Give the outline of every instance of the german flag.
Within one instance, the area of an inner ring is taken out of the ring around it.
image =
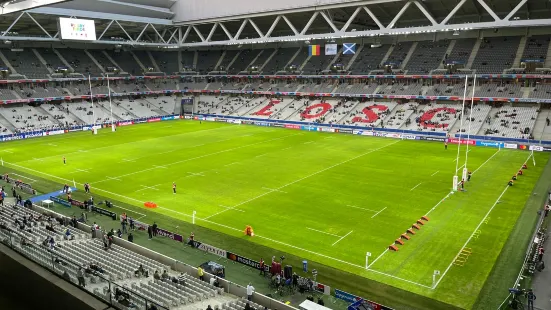
[[[320,56],[320,45],[310,45],[309,48],[309,55],[312,56]]]

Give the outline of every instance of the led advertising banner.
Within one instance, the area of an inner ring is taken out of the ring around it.
[[[63,40],[71,40],[92,41],[96,41],[96,36],[95,25],[93,20],[88,20],[69,18],[59,18],[59,28],[62,41]]]

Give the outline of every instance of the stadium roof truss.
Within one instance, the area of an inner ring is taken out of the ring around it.
[[[537,0],[369,0],[346,2],[337,4],[224,17],[173,24],[172,18],[174,14],[170,9],[175,0],[75,0],[48,7],[41,7],[5,15],[0,20],[0,40],[60,42],[57,23],[58,17],[86,18],[95,20],[98,40],[91,43],[96,43],[173,48],[204,47],[226,45],[355,38],[446,32],[505,28],[510,27],[528,27],[551,26],[551,1]]]
[[[329,5],[252,14],[235,17],[204,20],[182,25],[183,33],[179,41],[182,46],[200,46],[317,40],[335,39],[357,37],[373,37],[387,35],[403,35],[419,33],[433,33],[437,32],[488,29],[495,29],[507,27],[526,27],[551,26],[551,2],[542,0],[366,0]],[[190,34],[198,34],[191,39]]]

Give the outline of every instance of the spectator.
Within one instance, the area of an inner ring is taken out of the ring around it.
[[[209,284],[212,286],[213,286],[216,280],[216,276],[212,276],[209,280]]]
[[[122,218],[121,225],[122,231],[123,233],[127,233],[127,220],[125,217],[123,220]]]
[[[71,231],[68,229],[66,229],[65,236],[65,240],[74,240],[74,236],[72,236]]]
[[[209,306],[205,309],[208,310],[212,310],[214,309],[210,306],[212,305],[207,305]]]
[[[118,238],[122,238],[123,233],[122,232],[120,228],[119,230],[118,228],[117,233]]]
[[[250,284],[252,283],[249,283],[246,288],[247,296],[247,300],[250,301],[252,300],[253,293],[255,292],[255,288]]]
[[[157,270],[156,270],[154,274],[154,279],[159,280],[161,280],[161,278]]]
[[[130,217],[128,217],[129,226],[131,230],[135,230],[135,225],[134,220]]]
[[[318,305],[324,306],[324,302],[322,298],[320,296],[318,299]]]
[[[251,310],[250,304],[251,303],[247,302],[244,308],[244,310]]]
[[[140,264],[138,268],[135,272],[135,276],[137,277],[141,276],[145,276],[146,274],[146,272],[142,264]]]
[[[199,279],[202,281],[204,281],[204,273],[203,269],[199,266],[197,269]]]
[[[77,278],[79,283],[77,284],[83,287],[87,286],[86,285],[84,277],[84,273],[82,267],[79,267],[78,271],[77,272]]]
[[[148,227],[147,231],[148,229],[149,240],[151,240],[153,236],[153,231],[151,226],[148,226]]]
[[[163,274],[162,275],[162,279],[165,280],[169,279],[169,273],[168,275],[167,270],[164,270]]]
[[[132,243],[133,243],[134,237],[132,233],[131,232],[128,236],[128,241]]]
[[[265,276],[265,264],[262,258],[261,258],[259,262],[260,274],[261,275]]]
[[[533,304],[536,299],[536,298],[535,294],[534,294],[532,289],[529,289],[526,295],[527,300],[528,304],[528,310],[534,310],[534,306]]]
[[[153,236],[157,236],[157,229],[158,227],[155,221],[152,226],[152,230]]]

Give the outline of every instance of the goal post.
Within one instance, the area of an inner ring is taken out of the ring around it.
[[[458,183],[458,176],[456,175],[454,176],[453,177],[453,184],[452,191],[457,191]]]

